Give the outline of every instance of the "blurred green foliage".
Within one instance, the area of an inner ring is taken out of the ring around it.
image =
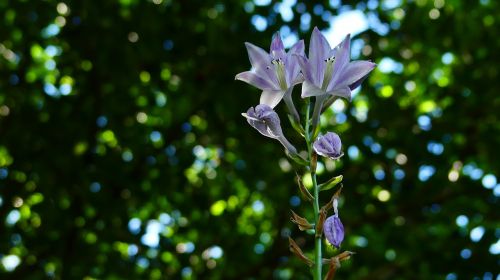
[[[500,236],[498,147],[500,143],[499,4],[496,0],[464,1],[454,0],[282,1],[202,1],[184,0],[54,1],[0,0],[0,241],[0,278],[12,279],[309,279],[309,270],[288,252],[287,236],[291,234],[306,251],[311,253],[313,237],[298,231],[289,220],[289,209],[306,216],[312,216],[308,203],[300,199],[292,167],[283,154],[279,144],[259,136],[239,114],[258,102],[258,91],[233,79],[235,74],[250,68],[243,43],[247,41],[268,48],[272,34],[279,29],[284,36],[307,38],[313,26],[326,30],[336,15],[358,10],[370,25],[353,38],[353,59],[371,59],[379,65],[350,104],[338,100],[322,119],[323,127],[340,133],[346,154],[341,162],[322,162],[321,182],[337,174],[344,174],[344,194],[340,211],[347,232],[343,248],[359,253],[339,271],[337,279],[498,279]],[[289,126],[284,127],[292,142],[299,143]],[[325,253],[329,257],[335,253],[330,247]]]

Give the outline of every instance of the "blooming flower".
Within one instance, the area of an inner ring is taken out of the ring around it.
[[[254,107],[249,108],[247,112],[242,114],[247,120],[249,124],[253,127],[263,135],[271,138],[276,139],[287,149],[289,153],[293,154],[297,154],[297,151],[293,145],[287,140],[283,134],[280,124],[280,120],[278,114],[269,106],[265,104],[261,104]]]
[[[304,42],[301,40],[292,46],[288,52],[285,52],[283,43],[278,33],[276,33],[272,41],[270,48],[270,54],[262,49],[250,43],[245,43],[252,68],[250,71],[243,72],[236,75],[235,79],[243,81],[260,89],[263,90],[260,99],[260,104],[265,104],[273,108],[282,100],[285,94],[290,95],[294,85],[302,82],[302,75],[300,75],[300,68],[297,58],[304,55]]]
[[[341,140],[337,133],[329,132],[322,136],[320,135],[313,144],[313,147],[316,153],[322,156],[327,157],[333,159],[337,159],[344,155],[341,149]]]
[[[343,97],[349,100],[351,99],[351,91],[360,85],[364,79],[375,66],[375,64],[369,61],[354,61],[350,62],[350,34],[333,50],[326,39],[315,26],[311,37],[309,49],[309,58],[297,55],[305,80],[302,87],[302,97],[330,95]]]
[[[323,227],[323,231],[327,240],[333,245],[338,249],[344,238],[344,227],[338,215],[338,211],[337,207],[338,203],[337,199],[334,199],[333,202],[334,214],[325,220]]]

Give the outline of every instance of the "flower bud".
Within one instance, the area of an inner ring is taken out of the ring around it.
[[[254,108],[252,107],[248,109],[247,113],[241,114],[247,119],[248,123],[263,135],[271,138],[276,139],[287,149],[289,153],[293,155],[297,154],[296,148],[287,140],[283,134],[280,124],[280,120],[278,114],[269,106],[265,104],[260,104]]]
[[[329,242],[337,248],[339,248],[344,238],[344,228],[338,214],[338,202],[336,198],[332,201],[334,211],[334,215],[333,215],[326,219],[323,226],[323,230],[326,238]]]
[[[269,106],[264,104],[260,104],[255,107],[250,107],[245,115],[245,113],[242,114],[247,120],[249,124],[257,130],[263,135],[272,138],[277,139],[283,135],[280,125],[280,120],[278,114]]]
[[[328,132],[327,134],[318,137],[314,143],[313,147],[316,153],[322,156],[327,157],[334,160],[339,158],[344,155],[341,150],[341,142],[340,138],[337,134],[332,132]]]
[[[332,215],[324,222],[323,229],[326,239],[333,245],[338,248],[339,248],[344,238],[344,228],[342,223],[338,215]]]

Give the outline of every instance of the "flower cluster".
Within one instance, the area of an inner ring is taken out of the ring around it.
[[[375,66],[371,61],[350,61],[350,34],[338,45],[332,49],[324,35],[315,27],[311,36],[308,58],[305,54],[304,40],[300,40],[286,52],[279,33],[274,34],[269,53],[261,48],[249,43],[245,43],[252,68],[248,71],[237,74],[235,79],[243,81],[261,90],[260,105],[267,105],[271,110],[275,107],[284,99],[293,121],[298,121],[300,117],[293,103],[292,92],[295,85],[302,83],[301,98],[316,97],[315,108],[312,118],[314,127],[316,127],[324,104],[330,105],[338,96],[350,100],[352,90],[357,88]],[[324,146],[328,141],[324,138],[315,150],[321,155],[333,158],[338,158],[331,153],[327,155],[317,150],[324,150]],[[289,143],[282,134],[278,137],[266,134],[249,122],[253,126],[264,135],[273,138]],[[283,144],[291,152],[290,148],[294,146]],[[253,118],[246,113],[245,118]],[[327,133],[326,138],[332,139]],[[291,123],[296,127],[298,123]]]
[[[339,97],[351,101],[351,91],[359,86],[376,65],[369,61],[350,61],[350,38],[349,34],[338,46],[332,48],[326,39],[317,28],[314,28],[310,40],[308,56],[306,55],[304,41],[300,40],[286,52],[279,33],[274,34],[269,52],[250,43],[245,43],[252,69],[238,74],[235,79],[243,81],[261,90],[260,104],[247,110],[243,115],[251,126],[263,135],[279,141],[285,149],[287,155],[298,164],[304,167],[313,177],[314,196],[299,182],[300,192],[313,203],[314,217],[313,223],[293,212],[291,220],[298,225],[300,230],[315,230],[315,256],[314,261],[305,256],[299,246],[290,237],[290,250],[309,266],[314,266],[313,273],[314,279],[322,279],[322,263],[321,242],[323,233],[330,244],[339,249],[344,238],[344,227],[338,215],[338,199],[342,185],[338,189],[333,196],[331,202],[319,209],[319,192],[331,189],[342,181],[341,174],[322,184],[316,184],[316,164],[318,155],[334,160],[340,159],[343,155],[340,136],[332,131],[321,135],[319,121],[321,113]],[[286,106],[292,127],[306,140],[307,153],[301,152],[286,138],[282,130],[280,118],[274,109],[283,100]],[[353,253],[346,251],[330,259],[330,270],[325,279],[332,279],[339,262],[349,258]],[[305,101],[303,107],[296,108],[293,101],[293,88],[301,83],[301,98]],[[333,208],[334,214],[327,218],[327,211]],[[301,122],[301,116],[306,118]]]

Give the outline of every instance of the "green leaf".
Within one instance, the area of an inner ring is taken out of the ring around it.
[[[319,185],[319,190],[322,191],[328,190],[331,189],[341,182],[342,182],[343,176],[341,175],[337,176],[332,178],[328,181]]]

